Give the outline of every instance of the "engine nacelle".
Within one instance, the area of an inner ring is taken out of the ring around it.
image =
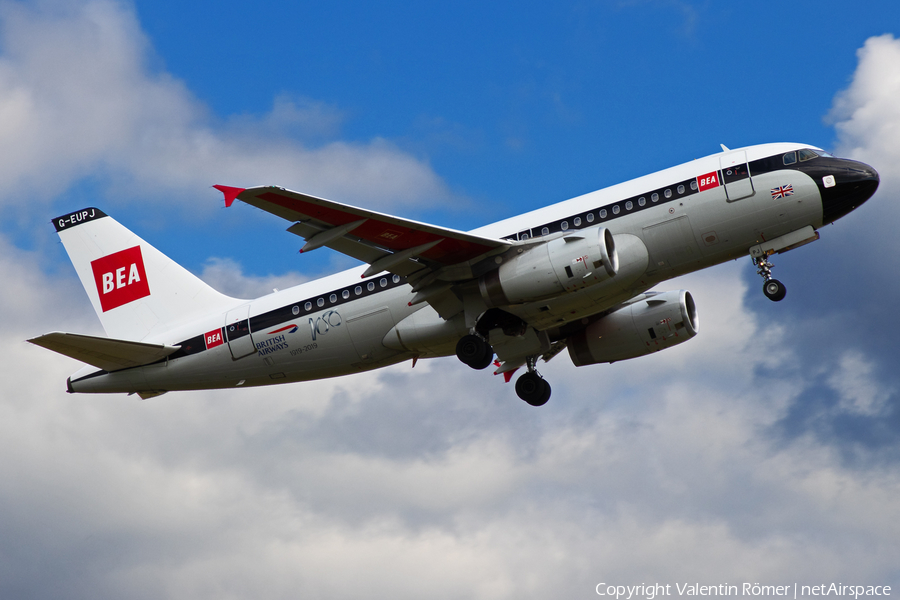
[[[610,231],[603,226],[574,233],[534,247],[501,264],[499,268],[484,275],[479,280],[479,287],[482,297],[489,306],[496,307],[554,297],[562,293],[586,288],[614,276],[618,269],[618,258],[613,237]]]
[[[585,329],[569,337],[567,341],[568,350],[573,363],[578,366],[629,359],[649,354],[681,343],[694,337],[698,331],[698,316],[694,301],[690,293],[684,290],[646,295],[588,325]]]

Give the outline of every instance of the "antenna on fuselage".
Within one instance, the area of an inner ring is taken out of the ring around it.
[[[728,152],[731,150],[723,144],[720,143],[720,147],[722,148],[723,152]]]

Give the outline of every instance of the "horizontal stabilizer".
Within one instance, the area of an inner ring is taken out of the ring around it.
[[[52,332],[26,341],[110,372],[127,368],[150,364],[161,360],[177,351],[180,347],[158,344],[154,344],[61,332]]]

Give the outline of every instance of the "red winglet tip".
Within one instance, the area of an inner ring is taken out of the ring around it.
[[[230,207],[233,203],[237,196],[245,190],[245,188],[232,187],[228,186],[220,185],[214,185],[213,187],[220,191],[224,194],[225,206]]]

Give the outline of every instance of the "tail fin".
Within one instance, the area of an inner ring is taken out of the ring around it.
[[[56,229],[102,324],[109,337],[125,340],[141,340],[167,330],[183,322],[217,310],[224,311],[241,302],[221,294],[97,208],[87,208],[53,219]]]

